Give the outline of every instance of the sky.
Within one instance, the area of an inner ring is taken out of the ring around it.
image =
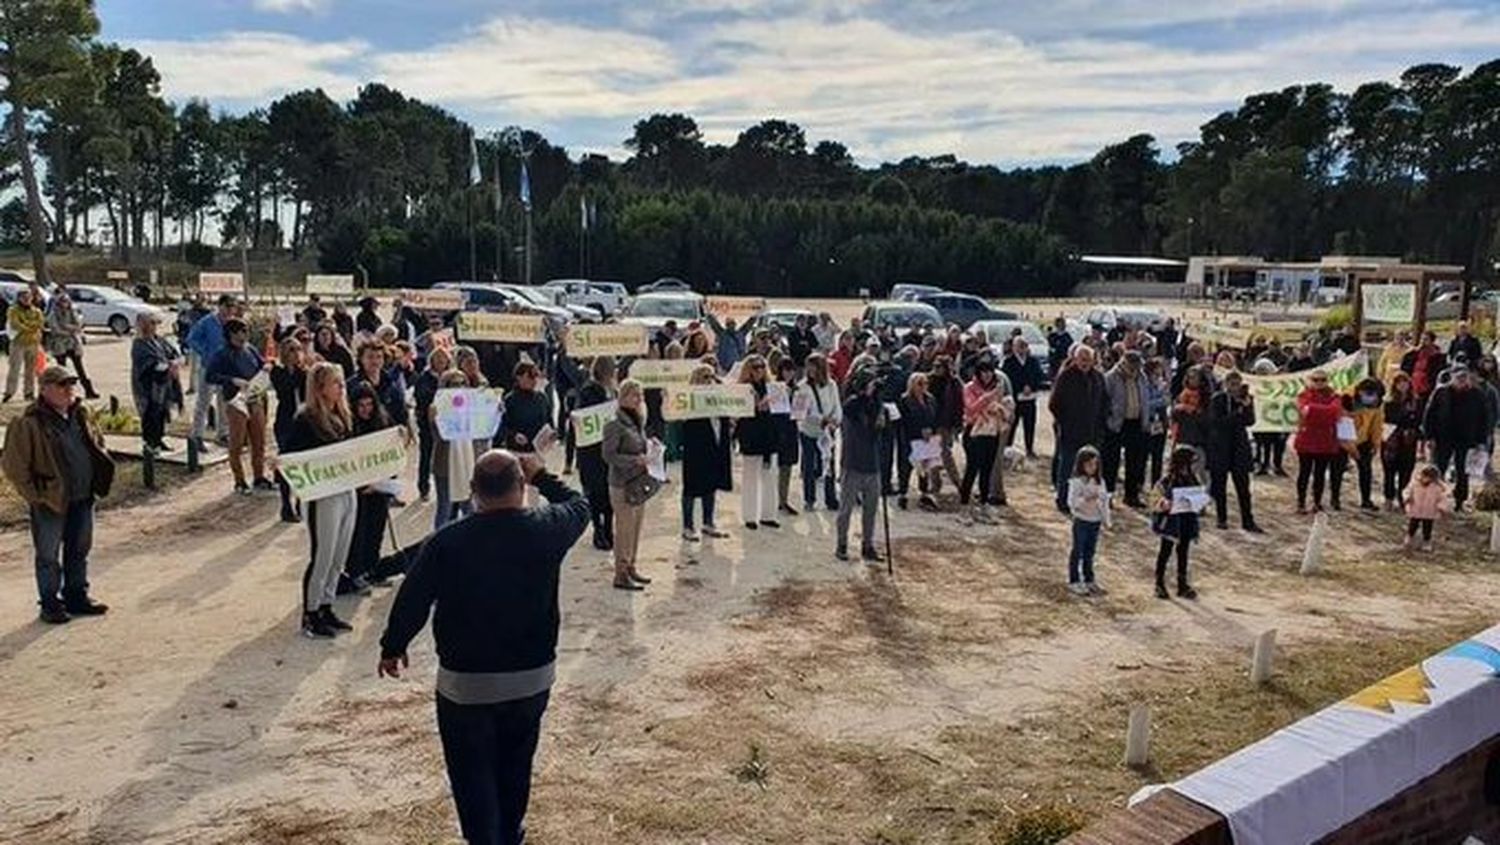
[[[1364,81],[1395,78],[1410,65],[1438,61],[1468,67],[1500,57],[1500,0],[742,0],[101,0],[102,37],[151,53],[170,99],[206,98],[219,110],[241,112],[302,88],[319,87],[338,100],[349,100],[364,82],[379,81],[454,112],[485,134],[513,124],[536,129],[575,155],[596,151],[619,158],[635,121],[657,111],[694,115],[709,142],[731,143],[744,127],[774,116],[799,123],[813,142],[839,140],[864,164],[951,153],[970,161],[1008,166],[1085,160],[1105,145],[1144,131],[1168,148],[1195,137],[1201,124],[1251,93],[1321,80],[1348,92]]]

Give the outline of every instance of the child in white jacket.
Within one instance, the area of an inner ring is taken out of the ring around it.
[[[1101,595],[1106,591],[1095,583],[1093,564],[1101,528],[1111,523],[1110,496],[1103,483],[1100,454],[1092,447],[1083,447],[1076,455],[1074,468],[1068,484],[1067,499],[1072,518],[1072,546],[1069,557],[1069,591],[1078,596]]]

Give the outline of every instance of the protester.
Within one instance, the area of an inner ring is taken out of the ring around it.
[[[477,458],[489,445],[489,438],[446,440],[437,435],[436,406],[428,405],[429,424],[434,432],[434,443],[432,463],[433,483],[437,493],[434,514],[434,532],[470,512],[467,481],[472,475]],[[462,371],[454,369],[443,373],[439,380],[438,389],[466,389],[470,387],[468,379]]]
[[[1024,339],[1017,337],[1012,340],[1009,353],[1002,364],[1002,371],[1010,383],[1015,398],[1017,424],[1009,427],[1004,446],[1013,446],[1017,429],[1022,429],[1026,458],[1035,459],[1036,395],[1045,388],[1047,381],[1041,365],[1030,353],[1030,347]]]
[[[1396,375],[1402,372],[1402,363],[1406,356],[1411,351],[1410,336],[1407,331],[1403,330],[1395,333],[1391,340],[1387,343],[1383,349],[1376,368],[1376,376],[1389,387]]]
[[[856,352],[855,335],[849,331],[845,331],[838,336],[837,345],[828,358],[829,376],[836,384],[843,385],[847,379],[851,369]]]
[[[875,547],[875,523],[882,493],[879,475],[878,445],[880,429],[887,424],[884,410],[878,396],[879,383],[873,371],[856,371],[850,378],[842,411],[841,448],[842,468],[839,511],[836,521],[837,542],[834,556],[841,561],[849,561],[848,544],[850,522],[855,507],[861,508],[861,558],[867,561],[877,561],[881,558]]]
[[[1092,447],[1085,446],[1077,452],[1070,480],[1067,503],[1072,519],[1072,546],[1069,553],[1068,572],[1068,588],[1075,596],[1101,595],[1107,592],[1095,582],[1094,561],[1101,529],[1111,521],[1110,496],[1102,479],[1102,463],[1098,452]]]
[[[387,358],[388,346],[379,340],[366,340],[358,346],[358,370],[349,378],[346,387],[352,399],[353,393],[360,386],[366,387],[377,400],[391,423],[403,427],[409,427],[409,413],[406,403],[405,386],[400,378],[389,365]]]
[[[1423,427],[1426,435],[1433,442],[1432,462],[1445,477],[1452,465],[1455,470],[1454,495],[1456,512],[1463,511],[1468,498],[1471,452],[1485,443],[1493,422],[1489,417],[1484,394],[1474,387],[1471,374],[1465,366],[1454,366],[1451,371],[1451,383],[1435,389],[1427,406]],[[1489,455],[1481,455],[1484,465],[1488,467]]]
[[[372,335],[376,333],[382,326],[382,321],[377,311],[378,301],[372,297],[364,297],[358,302],[360,310],[355,318],[355,328],[358,333]]]
[[[291,437],[296,414],[305,401],[308,381],[309,361],[301,342],[294,337],[287,337],[279,344],[277,360],[270,373],[271,385],[277,400],[276,414],[271,427],[279,455],[291,450]],[[284,522],[295,523],[301,520],[301,502],[294,499],[290,485],[284,473],[278,468],[276,472],[276,481],[281,499],[280,519]]]
[[[1277,477],[1285,477],[1284,459],[1287,436],[1285,432],[1254,432],[1253,437],[1255,449],[1255,474],[1259,476],[1267,476],[1274,472]],[[1261,357],[1251,367],[1254,376],[1268,376],[1277,374],[1277,365],[1267,357]]]
[[[560,612],[558,599],[561,563],[588,523],[588,507],[582,497],[548,473],[539,458],[500,451],[487,453],[477,462],[471,484],[476,514],[439,532],[426,542],[398,591],[381,644],[380,676],[398,677],[408,664],[407,647],[433,612],[434,641],[439,660],[436,701],[438,725],[448,776],[464,838],[471,843],[512,844],[525,842],[524,820],[529,800],[531,766],[554,677]],[[526,508],[523,490],[530,483],[550,504]],[[496,565],[497,561],[514,561],[516,565]]]
[[[419,495],[423,501],[428,500],[431,492],[434,447],[437,439],[432,417],[432,409],[442,377],[452,366],[452,357],[445,349],[435,348],[426,356],[427,366],[413,383],[413,395],[419,449],[417,482]]]
[[[85,370],[82,358],[84,342],[84,325],[65,290],[59,290],[53,297],[46,315],[45,338],[48,351],[61,365],[71,362],[88,399],[100,398]]]
[[[1373,463],[1382,441],[1385,423],[1384,399],[1385,387],[1380,379],[1368,376],[1357,384],[1353,393],[1344,399],[1346,409],[1353,422],[1355,437],[1352,445],[1357,472],[1361,511],[1379,511],[1373,499]]]
[[[683,445],[681,491],[682,538],[690,543],[701,540],[694,524],[695,507],[701,506],[703,531],[702,536],[721,539],[730,535],[717,527],[715,520],[717,492],[732,490],[732,475],[731,422],[725,418],[698,419],[684,421],[681,428]],[[704,364],[692,373],[691,384],[699,386],[717,384],[712,364]]]
[[[1052,327],[1047,334],[1049,368],[1051,377],[1055,379],[1070,355],[1075,343],[1080,342],[1082,338],[1074,338],[1069,332],[1065,318],[1059,316],[1054,321]]]
[[[960,505],[968,505],[974,485],[978,481],[979,505],[989,505],[992,501],[991,479],[993,467],[998,458],[998,451],[1002,430],[1006,422],[1006,412],[1003,402],[1003,391],[995,368],[988,360],[979,364],[973,379],[966,384],[963,392],[965,469],[959,488]]]
[[[355,319],[348,313],[347,306],[342,302],[334,302],[331,320],[337,335],[346,349],[354,343],[355,327]],[[345,369],[346,375],[352,374],[353,370],[352,365]]]
[[[1217,529],[1227,529],[1227,489],[1229,480],[1233,481],[1242,530],[1255,534],[1264,533],[1253,516],[1250,476],[1253,459],[1248,429],[1255,423],[1255,406],[1248,387],[1239,373],[1232,371],[1225,376],[1220,390],[1210,401],[1207,426],[1208,430],[1207,458],[1210,480],[1210,492],[1214,502]]]
[[[391,495],[376,485],[367,485],[356,489],[356,515],[353,535],[336,592],[340,594],[354,593],[368,594],[373,572],[380,557],[380,552],[389,519]],[[354,437],[371,434],[395,425],[367,382],[356,382],[348,391]]]
[[[538,452],[538,437],[551,425],[551,405],[546,395],[539,390],[540,371],[536,364],[530,361],[523,361],[515,365],[513,389],[504,395],[504,410],[500,428],[495,437],[495,446],[519,453]]]
[[[227,444],[229,423],[226,419],[222,390],[219,385],[209,381],[208,374],[212,360],[226,345],[225,325],[236,316],[237,300],[231,295],[226,294],[219,297],[217,311],[194,322],[186,340],[186,345],[196,359],[194,370],[194,389],[196,393],[191,438],[197,448],[203,450],[210,406],[215,410],[215,429],[221,444]]]
[[[1422,429],[1422,414],[1412,390],[1410,375],[1399,371],[1391,382],[1384,408],[1384,429],[1381,456],[1384,495],[1387,511],[1400,511],[1403,492],[1413,476]]]
[[[160,318],[155,312],[146,312],[138,316],[136,322],[136,336],[132,342],[131,355],[131,380],[132,394],[141,422],[143,450],[159,453],[169,451],[164,439],[165,431],[172,405],[181,406],[183,401],[178,376],[180,355],[174,346],[159,334]]]
[[[801,470],[804,507],[810,511],[815,508],[818,484],[822,483],[825,508],[835,512],[839,507],[833,463],[835,438],[842,421],[842,409],[837,384],[830,378],[826,359],[820,352],[808,356],[806,364],[806,377],[794,398],[794,406],[802,408],[803,416],[797,424],[800,441]]]
[[[1103,478],[1107,488],[1114,493],[1122,450],[1124,454],[1124,501],[1127,507],[1138,508],[1143,506],[1140,497],[1146,474],[1147,448],[1148,387],[1141,352],[1130,349],[1104,377],[1109,406],[1102,458]]]
[[[1471,367],[1476,367],[1484,352],[1478,338],[1471,333],[1470,325],[1467,320],[1460,320],[1456,326],[1456,333],[1447,351],[1449,362],[1462,362]]]
[[[1173,446],[1189,446],[1199,455],[1194,467],[1200,469],[1206,467],[1206,452],[1208,444],[1209,405],[1213,394],[1213,388],[1206,365],[1194,365],[1184,374],[1182,386],[1171,409],[1170,418]]]
[[[339,366],[346,379],[354,376],[356,372],[353,356],[341,335],[333,325],[324,322],[315,328],[313,352],[322,360],[331,362]]]
[[[580,481],[589,501],[592,530],[592,542],[595,549],[609,552],[613,547],[613,512],[610,503],[607,466],[603,463],[601,443],[578,448],[577,461]],[[589,371],[589,381],[579,390],[579,408],[589,408],[614,400],[617,366],[614,358],[603,356],[594,359]]]
[[[103,437],[88,409],[73,393],[78,377],[61,366],[50,365],[40,374],[40,397],[7,427],[0,468],[28,507],[41,619],[48,624],[67,623],[72,616],[103,615],[109,607],[90,598],[87,569],[93,534],[95,502],[109,493],[114,475],[114,464],[105,449]]]
[[[1334,462],[1343,452],[1338,433],[1339,420],[1345,416],[1340,397],[1330,388],[1327,373],[1321,370],[1314,370],[1308,375],[1306,388],[1298,395],[1299,422],[1293,445],[1298,457],[1299,468],[1297,482],[1297,513],[1307,514],[1307,494],[1310,480],[1314,510],[1322,510],[1324,490]]]
[[[639,382],[628,378],[619,388],[617,416],[605,425],[601,451],[602,458],[608,469],[609,492],[616,530],[613,538],[614,566],[613,586],[617,589],[637,591],[652,581],[638,572],[636,562],[646,502],[657,492],[658,486],[649,474],[648,459],[649,444],[645,429],[644,393]]]
[[[1049,400],[1049,410],[1053,415],[1057,435],[1052,476],[1057,508],[1062,512],[1067,513],[1066,499],[1067,482],[1076,452],[1085,445],[1099,446],[1103,441],[1109,409],[1108,396],[1103,377],[1095,368],[1096,354],[1091,347],[1080,345],[1074,347],[1067,362],[1056,376]]]
[[[1448,365],[1448,358],[1438,346],[1435,333],[1429,330],[1422,333],[1420,345],[1403,359],[1402,369],[1413,377],[1413,388],[1420,404],[1425,406],[1436,387],[1439,373]]]
[[[935,432],[939,440],[941,452],[941,467],[948,475],[955,490],[961,488],[962,476],[954,456],[954,445],[958,443],[964,429],[964,384],[955,376],[952,356],[946,353],[936,356],[929,378],[929,391],[934,398]]]
[[[18,382],[23,386],[23,398],[30,403],[36,397],[37,361],[45,325],[45,317],[41,309],[33,303],[33,296],[29,288],[17,291],[15,303],[7,310],[6,323],[9,343],[7,379],[2,402],[8,403],[14,396]]]
[[[1419,528],[1422,534],[1422,551],[1431,553],[1434,523],[1447,509],[1447,487],[1441,479],[1442,473],[1438,467],[1429,464],[1423,466],[1417,477],[1404,489],[1403,500],[1408,522],[1402,548],[1411,549]]]
[[[1147,484],[1154,486],[1162,477],[1171,401],[1168,393],[1170,382],[1167,376],[1163,358],[1153,357],[1147,360],[1144,370],[1145,378],[1146,428]]]
[[[1155,488],[1156,498],[1151,530],[1161,539],[1155,567],[1155,596],[1160,599],[1170,598],[1165,581],[1168,562],[1175,550],[1177,577],[1177,596],[1191,600],[1198,596],[1190,584],[1188,576],[1191,544],[1199,537],[1199,514],[1190,503],[1179,503],[1177,494],[1185,488],[1201,488],[1198,472],[1196,468],[1197,452],[1190,446],[1176,446],[1172,451],[1165,474]]]
[[[928,389],[928,376],[921,372],[914,372],[908,378],[908,387],[898,403],[900,414],[901,441],[897,447],[907,456],[898,479],[898,507],[907,509],[911,470],[918,472],[919,505],[923,510],[936,511],[938,507],[934,496],[941,492],[941,478],[942,466],[940,460],[924,459],[918,466],[912,454],[919,445],[930,443],[936,436],[936,405]]]
[[[325,639],[352,628],[334,614],[333,607],[339,579],[353,539],[357,509],[356,491],[348,490],[304,503],[310,543],[309,562],[303,577],[303,610],[301,628],[305,636]],[[295,415],[287,437],[288,448],[281,460],[295,459],[295,453],[333,444],[350,438],[354,431],[352,416],[347,400],[343,372],[335,363],[319,362],[309,371],[305,402]]]
[[[780,528],[780,524],[774,519],[777,473],[777,434],[773,422],[768,394],[767,361],[758,354],[752,354],[741,362],[740,383],[750,385],[754,394],[755,415],[737,421],[735,431],[742,458],[742,517],[748,531],[761,527]]]
[[[221,391],[225,405],[230,437],[229,456],[237,493],[248,495],[253,491],[246,478],[243,465],[243,454],[247,445],[250,451],[254,490],[275,490],[274,485],[265,475],[266,398],[270,366],[248,342],[250,328],[242,321],[235,317],[224,325],[227,344],[208,360],[206,382]],[[264,371],[267,375],[263,387],[251,383]]]
[[[774,408],[770,418],[775,443],[777,472],[777,510],[781,515],[794,516],[799,513],[792,505],[790,499],[790,486],[792,473],[799,463],[800,455],[797,421],[792,418],[790,401],[799,389],[797,374],[799,367],[792,357],[783,357],[776,364],[778,378],[777,386],[786,405],[782,408]]]

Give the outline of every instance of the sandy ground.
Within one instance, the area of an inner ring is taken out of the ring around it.
[[[786,520],[786,527],[689,547],[679,539],[674,488],[654,501],[642,557],[655,584],[635,596],[610,589],[607,559],[583,543],[566,560],[559,678],[539,754],[531,824],[536,843],[984,842],[1002,808],[1044,799],[1073,801],[1090,813],[1121,802],[1132,788],[1229,750],[1205,746],[1176,764],[1142,774],[1113,767],[1120,728],[1095,703],[1131,684],[1242,664],[1257,632],[1275,626],[1285,649],[1478,622],[1500,600],[1500,568],[1482,554],[1489,522],[1466,517],[1440,528],[1440,553],[1411,561],[1398,551],[1399,517],[1336,514],[1325,576],[1296,576],[1308,523],[1290,514],[1290,480],[1255,480],[1265,538],[1209,529],[1196,557],[1200,602],[1161,602],[1149,597],[1153,541],[1142,516],[1124,513],[1103,541],[1097,569],[1110,595],[1085,602],[1064,593],[1067,524],[1051,509],[1040,463],[1010,477],[1010,504],[991,525],[956,510],[938,515],[891,511],[897,573],[833,560],[832,515],[819,511]],[[434,656],[427,632],[415,642],[409,678],[376,679],[377,642],[392,592],[340,602],[355,631],[331,643],[297,635],[299,581],[307,547],[305,529],[277,522],[275,498],[233,498],[227,469],[217,468],[167,493],[100,513],[90,579],[112,613],[54,629],[36,622],[29,542],[23,529],[0,534],[0,841],[21,843],[450,842],[456,837],[431,711]],[[106,392],[123,390],[126,343],[97,337],[88,358]],[[1066,745],[1046,732],[1059,719],[1086,728],[1105,752]],[[401,539],[417,539],[431,514],[419,504],[394,513]],[[720,525],[739,526],[738,495],[724,495]]]

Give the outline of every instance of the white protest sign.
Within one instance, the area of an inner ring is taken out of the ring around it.
[[[1416,284],[1361,284],[1361,303],[1363,320],[1368,323],[1387,323],[1410,324],[1415,320],[1416,306]]]
[[[768,411],[773,414],[790,414],[792,409],[788,386],[781,382],[772,382],[767,384]]]
[[[125,270],[111,270],[106,272],[106,279],[110,281],[129,281],[129,272]]]
[[[604,426],[615,417],[618,411],[618,403],[612,400],[575,410],[570,414],[575,434],[575,445],[580,448],[596,445],[602,441]]]
[[[462,291],[443,289],[401,289],[400,297],[406,306],[419,311],[459,311],[465,306],[466,298]]]
[[[640,324],[612,324],[608,325],[574,325],[569,328],[566,337],[567,354],[574,358],[590,358],[602,356],[623,357],[646,355],[648,345],[647,327]]]
[[[748,384],[730,384],[724,385],[675,386],[667,390],[662,407],[663,418],[674,421],[723,417],[738,418],[755,416],[755,398],[753,390]]]
[[[280,455],[279,468],[295,495],[302,501],[314,501],[387,479],[400,473],[405,466],[407,454],[405,429],[394,427],[314,449]]]
[[[686,385],[691,379],[692,373],[703,364],[697,360],[661,359],[637,359],[629,365],[628,376],[641,384],[643,388],[662,388],[673,385]]]
[[[309,294],[341,296],[354,294],[354,275],[328,275],[310,274],[305,277],[305,292]]]
[[[445,388],[437,391],[433,404],[436,428],[440,438],[446,441],[472,440],[492,438],[499,428],[503,413],[502,390],[490,388]]]
[[[202,272],[199,276],[199,290],[204,293],[225,294],[243,293],[245,289],[244,278],[242,274],[229,272],[221,273]]]
[[[734,297],[715,296],[705,299],[705,310],[712,315],[722,323],[731,318],[742,324],[745,319],[755,316],[766,309],[766,300],[762,298]]]
[[[488,342],[533,344],[542,342],[545,337],[545,327],[541,315],[491,313],[483,312],[463,312],[458,315],[457,329],[460,340],[464,342]]]

